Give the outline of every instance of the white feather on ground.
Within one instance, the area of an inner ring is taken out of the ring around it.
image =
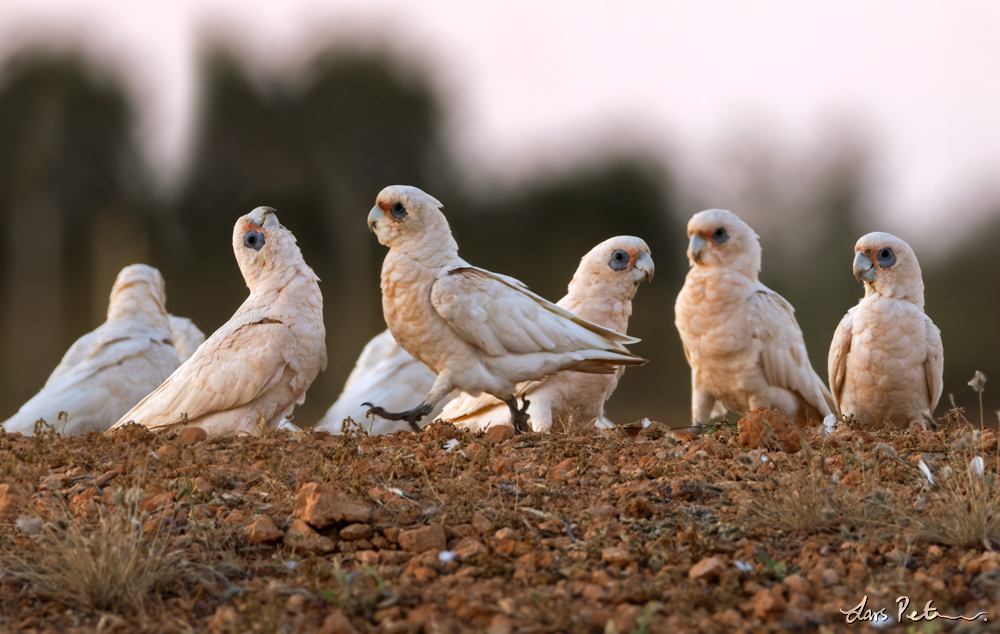
[[[165,307],[165,292],[162,276],[155,268],[136,263],[119,272],[111,293],[107,320],[100,327],[77,340],[66,353],[39,393],[21,407],[15,415],[3,423],[4,430],[32,435],[36,421],[42,419],[66,436],[104,431],[174,371],[182,361],[173,345],[169,319]]]
[[[236,257],[251,294],[232,318],[211,336],[158,388],[122,417],[112,430],[132,422],[151,428],[198,426],[213,436],[241,432],[254,433],[260,428],[273,429],[293,411],[295,405],[304,402],[307,389],[326,363],[325,330],[322,313],[322,298],[315,274],[305,263],[293,235],[279,223],[273,208],[260,207],[238,220],[234,228],[233,247]]]

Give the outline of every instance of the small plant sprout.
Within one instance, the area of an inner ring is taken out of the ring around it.
[[[972,380],[970,380],[968,384],[978,395],[979,399],[981,426],[983,430],[984,426],[983,407],[982,396],[985,388],[984,387],[987,377],[982,372],[977,370]]]

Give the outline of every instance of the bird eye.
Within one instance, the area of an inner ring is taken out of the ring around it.
[[[407,216],[408,212],[404,206],[401,202],[396,202],[391,206],[390,213],[394,219],[400,220]]]
[[[877,255],[877,260],[880,267],[884,269],[889,268],[895,264],[896,258],[891,248],[885,247],[880,250]]]
[[[724,227],[717,227],[713,232],[711,236],[712,239],[715,243],[720,244],[725,243],[729,237],[727,232]]]
[[[626,269],[630,260],[629,254],[624,249],[618,249],[613,253],[609,263],[610,268],[617,271],[621,271]]]
[[[249,248],[259,251],[265,245],[265,236],[260,232],[251,229],[244,234],[244,245]]]

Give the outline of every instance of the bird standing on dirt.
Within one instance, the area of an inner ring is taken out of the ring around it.
[[[273,429],[305,399],[306,390],[327,362],[321,295],[314,272],[306,264],[292,234],[280,224],[274,210],[268,207],[259,207],[238,220],[234,229],[233,246],[238,264],[251,294],[230,320],[214,333],[158,388],[122,417],[112,430],[131,422],[150,428],[167,428],[186,425],[199,427],[212,435]]]
[[[799,422],[820,421],[832,412],[833,402],[828,390],[809,362],[803,337],[791,305],[783,298],[759,282],[761,251],[758,237],[749,226],[729,211],[714,209],[695,214],[688,223],[689,247],[687,253],[691,267],[675,305],[675,320],[692,373],[692,418],[695,424],[705,424],[728,409],[741,414],[761,406],[779,410],[789,418]]]
[[[855,245],[854,274],[865,285],[865,297],[847,313],[835,332],[828,359],[830,384],[839,413],[853,416],[869,424],[879,424],[887,419],[900,428],[934,423],[932,416],[943,390],[943,347],[939,330],[924,312],[924,286],[918,261],[910,246],[892,234],[877,232],[863,236]]]
[[[438,374],[431,389],[419,407],[395,414],[375,405],[369,411],[384,418],[408,421],[415,430],[419,420],[429,414],[437,404],[456,387],[476,396],[484,391],[507,403],[516,430],[527,431],[526,402],[519,409],[515,396],[518,384],[568,369],[591,373],[614,374],[619,366],[646,363],[623,346],[638,340],[589,322],[532,293],[520,281],[472,266],[458,256],[458,248],[437,200],[418,189],[405,186],[391,186],[381,191],[368,217],[369,227],[389,250],[382,267],[381,282],[384,315],[388,328],[399,345]]]
[[[180,365],[182,358],[174,344],[170,319],[165,307],[166,296],[162,275],[155,269],[141,263],[123,268],[117,277],[111,293],[106,321],[100,327],[77,340],[66,353],[39,393],[23,405],[17,413],[2,424],[6,431],[32,435],[36,421],[42,419],[63,435],[75,435],[103,431],[165,379]]]
[[[567,295],[558,302],[559,306],[588,321],[625,335],[632,310],[632,300],[640,283],[653,279],[654,266],[648,247],[642,239],[629,236],[619,236],[602,242],[584,256],[569,286]],[[577,423],[610,427],[604,416],[604,403],[612,394],[625,368],[620,366],[616,374],[589,374],[568,370],[551,375],[542,380],[519,384],[516,394],[530,401],[527,411],[533,431],[541,431],[552,427],[553,421],[571,419]],[[476,431],[494,425],[509,425],[512,421],[502,402],[487,393],[476,397],[463,392],[445,406],[440,419]]]

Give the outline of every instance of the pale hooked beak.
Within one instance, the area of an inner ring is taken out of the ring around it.
[[[376,228],[377,221],[385,215],[378,206],[374,206],[368,215],[367,222],[370,231],[374,233]]]
[[[262,228],[274,228],[280,225],[276,216],[276,210],[270,207],[262,206],[256,208],[248,214],[248,220],[255,225]]]
[[[689,258],[695,262],[699,262],[701,252],[707,243],[706,239],[697,233],[696,233],[691,235],[687,254]]]
[[[858,251],[854,260],[854,276],[860,281],[871,283],[876,279],[876,271],[870,258],[862,252]]]
[[[635,262],[631,273],[633,280],[637,283],[644,281],[652,281],[654,274],[654,264],[651,256],[647,253],[643,253]]]

